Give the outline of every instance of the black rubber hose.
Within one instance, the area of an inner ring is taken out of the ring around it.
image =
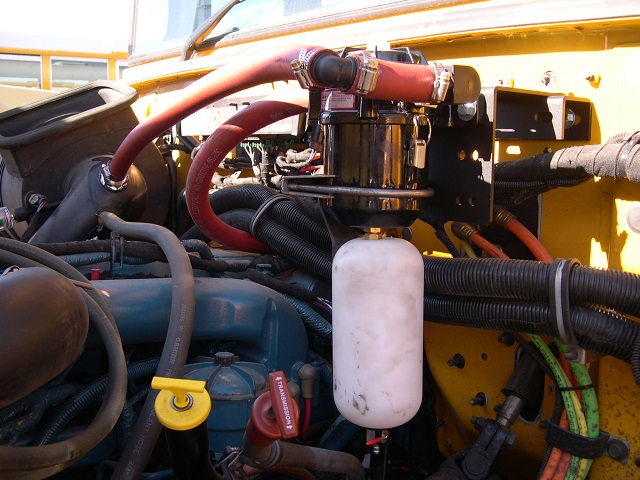
[[[549,298],[549,285],[550,277],[555,275],[553,264],[527,260],[512,260],[485,258],[469,259],[445,259],[425,256],[423,259],[425,267],[425,292],[449,295],[515,299],[524,299],[547,302]],[[602,270],[586,266],[576,265],[571,269],[568,282],[571,304],[590,305],[597,305],[635,316],[640,316],[640,275],[616,270]]]
[[[107,388],[109,381],[109,376],[103,376],[70,397],[65,401],[47,421],[45,425],[32,441],[31,445],[48,445],[55,441],[58,436],[78,414],[95,402],[102,398]],[[157,370],[159,359],[153,359],[135,363],[127,367],[127,376],[129,381],[153,374]]]
[[[277,222],[287,227],[300,236],[318,245],[327,251],[331,251],[331,239],[325,225],[311,216],[293,200],[277,202],[270,207],[266,215]],[[265,202],[275,195],[276,191],[260,185],[241,185],[233,187],[220,189],[210,195],[209,200],[214,211],[218,214],[241,208],[256,210]],[[186,233],[183,237],[192,238]]]
[[[544,304],[520,301],[425,294],[424,305],[424,319],[431,322],[494,330],[515,331],[544,336],[553,334],[550,307]],[[611,312],[595,310],[578,306],[572,306],[570,319],[575,335],[580,345],[584,348],[619,358],[630,363],[633,344],[640,329],[640,325],[631,320]]]
[[[193,329],[195,308],[195,283],[189,257],[179,240],[168,230],[161,226],[145,223],[125,222],[112,213],[104,212],[99,215],[102,222],[109,229],[131,237],[153,241],[161,247],[168,260],[171,273],[173,290],[169,325],[165,342],[156,374],[163,377],[179,378],[182,374],[187,355]],[[154,404],[158,391],[154,389],[147,397],[132,436],[127,444],[112,478],[135,479],[141,475],[154,448],[162,428],[155,415]]]
[[[69,439],[51,445],[34,447],[0,447],[0,477],[16,479],[27,478],[43,478],[54,474],[80,459],[103,440],[116,424],[124,404],[127,386],[126,365],[119,334],[105,313],[85,291],[80,290],[88,307],[91,324],[103,341],[108,357],[109,383],[100,409],[89,426],[79,434]]]
[[[255,227],[256,238],[295,264],[327,280],[331,280],[331,267],[332,261],[330,253],[320,248],[313,243],[302,238],[277,222],[268,218],[262,218]],[[248,209],[239,209],[219,215],[222,220],[241,230],[248,231],[254,212]]]
[[[50,268],[64,275],[68,278],[76,281],[86,283],[87,279],[77,270],[55,256],[38,248],[33,245],[0,237],[0,250],[4,250],[33,261]],[[87,291],[88,295],[95,301],[117,330],[115,319],[101,293],[96,290],[92,289]]]

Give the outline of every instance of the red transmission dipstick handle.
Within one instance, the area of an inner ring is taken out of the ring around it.
[[[297,437],[300,412],[299,407],[292,397],[287,382],[286,377],[282,371],[269,373],[269,381],[270,391],[264,393],[257,398],[252,408],[251,418],[247,426],[247,436],[254,445],[267,446],[279,439],[288,439]]]

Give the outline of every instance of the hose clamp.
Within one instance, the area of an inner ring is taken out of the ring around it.
[[[577,339],[574,334],[571,322],[571,317],[569,291],[569,285],[570,273],[573,267],[580,264],[579,260],[574,258],[570,259],[557,259],[552,263],[549,278],[549,294],[551,325],[554,335],[568,347],[565,356],[568,360],[581,363],[586,361],[586,351],[580,347]]]
[[[308,90],[316,86],[309,72],[308,68],[312,57],[318,52],[318,49],[310,49],[304,48],[300,50],[298,58],[293,60],[291,64],[294,74],[301,87]]]
[[[113,192],[118,192],[122,191],[127,188],[128,182],[128,178],[126,175],[122,180],[117,180],[112,174],[109,169],[108,164],[103,164],[99,174],[99,181],[102,186],[106,189]]]
[[[365,50],[360,52],[356,56],[359,62],[359,74],[355,86],[354,94],[359,95],[366,95],[375,90],[375,89],[380,72],[379,67],[379,63],[373,51]]]
[[[622,164],[623,167],[626,167],[627,160],[631,151],[640,141],[640,131],[636,131],[625,141],[625,145],[620,151],[618,155],[618,160],[615,165],[614,178],[618,178],[618,166]],[[627,172],[627,176],[630,174]]]
[[[439,103],[444,101],[451,83],[452,76],[450,72],[445,69],[440,63],[436,63],[431,69],[434,75],[434,81],[433,90],[430,98],[430,102],[435,103]]]

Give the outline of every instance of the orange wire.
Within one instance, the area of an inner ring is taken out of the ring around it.
[[[495,258],[510,259],[507,255],[490,242],[480,235],[479,234],[475,234],[470,237],[469,241],[474,244],[485,252],[491,257]]]
[[[564,452],[555,446],[552,450],[544,470],[541,475],[539,480],[552,480],[560,464],[562,455],[566,452]],[[569,424],[567,414],[565,409],[563,408],[559,426],[565,429],[569,428]]]
[[[553,258],[536,236],[531,233],[524,225],[515,218],[511,218],[506,224],[506,228],[518,238],[531,252],[537,260],[550,263],[553,262]],[[572,455],[559,449],[554,447],[550,455],[549,459],[539,480],[561,480],[565,479],[571,462]],[[560,362],[572,385],[577,384],[574,374],[563,355],[560,355]],[[563,409],[560,421],[560,427],[564,429],[569,429],[569,424],[566,412],[567,410]]]
[[[524,225],[515,218],[511,218],[506,225],[507,230],[514,234],[519,239],[523,242],[523,243],[531,252],[537,260],[550,263],[554,260],[536,236],[531,233]]]

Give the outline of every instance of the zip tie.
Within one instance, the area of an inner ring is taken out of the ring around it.
[[[569,282],[569,275],[572,267],[581,263],[576,259],[557,259],[552,263],[551,268],[552,273],[549,277],[549,295],[550,311],[552,322],[552,329],[555,336],[567,345],[579,346],[578,342],[575,336],[572,328],[570,315]]]
[[[276,194],[270,198],[259,207],[256,211],[250,223],[249,229],[252,236],[255,238],[256,234],[255,230],[259,220],[274,204],[280,201],[287,200],[291,201],[291,198],[286,195],[280,194]]]
[[[550,385],[549,387],[549,391],[552,392],[564,392],[579,391],[593,389],[595,385],[591,384],[588,384],[584,385],[579,385],[567,387],[561,387],[554,385]]]

